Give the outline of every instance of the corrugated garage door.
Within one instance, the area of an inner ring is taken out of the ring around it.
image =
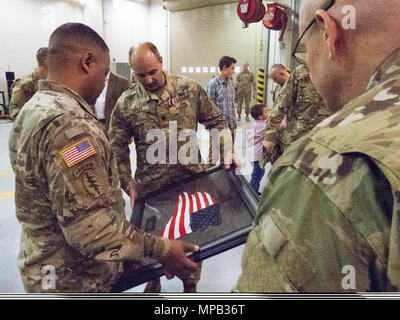
[[[182,74],[197,81],[204,87],[214,74],[218,74],[218,62],[221,56],[228,55],[233,57],[238,61],[237,66],[241,66],[245,61],[249,62],[251,71],[256,74],[259,67],[264,68],[265,52],[265,38],[266,30],[261,23],[251,24],[248,28],[242,29],[242,23],[236,13],[237,3],[226,4],[208,7],[175,12],[170,12],[170,69],[173,74]]]

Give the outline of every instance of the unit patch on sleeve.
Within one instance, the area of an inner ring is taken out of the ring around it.
[[[60,154],[69,168],[87,158],[96,153],[96,151],[93,146],[88,137],[66,148],[60,152]]]

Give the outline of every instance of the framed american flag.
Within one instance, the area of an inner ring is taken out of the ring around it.
[[[258,200],[258,195],[251,187],[245,178],[241,175],[237,175],[234,168],[228,171],[220,167],[209,169],[206,173],[199,174],[175,184],[149,194],[144,198],[136,200],[130,222],[147,232],[163,237],[174,239],[180,239],[200,245],[200,251],[190,255],[194,261],[203,260],[245,243],[256,213]],[[158,262],[150,260],[143,265],[139,265],[129,262],[124,265],[125,271],[114,290],[123,291],[163,275],[163,270]]]

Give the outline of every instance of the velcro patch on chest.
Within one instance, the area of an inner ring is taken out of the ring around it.
[[[82,161],[87,158],[97,153],[93,146],[89,139],[90,138],[85,138],[74,144],[64,149],[60,152],[61,157],[63,158],[68,167],[71,167]]]

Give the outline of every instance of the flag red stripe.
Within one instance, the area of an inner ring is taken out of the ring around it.
[[[202,194],[203,199],[205,203],[205,207],[208,207],[210,205],[207,197],[204,193],[205,192],[200,193]]]
[[[164,235],[165,232],[167,228],[169,222],[171,221],[170,225],[170,229],[169,230],[171,229],[172,217],[171,218],[166,225],[166,228],[161,231],[160,236],[164,237],[164,238],[166,237],[170,238],[166,235]],[[175,216],[177,212],[179,203],[179,195],[176,202],[176,207],[174,213],[173,217],[174,216]]]
[[[179,204],[179,203],[181,200],[181,195],[178,196],[178,197],[176,209],[172,218],[170,226],[168,238],[170,239],[174,239],[175,222],[178,210]]]
[[[191,194],[189,193],[188,195],[189,199],[189,215],[193,213],[193,198]]]
[[[184,227],[185,214],[186,208],[188,204],[186,202],[186,198],[185,193],[182,194],[183,202],[181,212],[179,219],[179,235],[182,236],[186,235],[185,226]]]
[[[197,210],[200,210],[201,208],[201,203],[199,198],[199,194],[198,191],[195,195],[196,198]]]

